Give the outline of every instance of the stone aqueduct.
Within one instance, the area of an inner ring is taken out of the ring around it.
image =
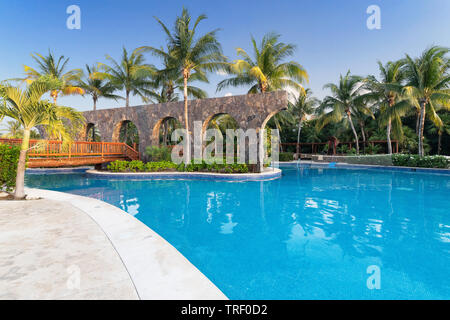
[[[162,123],[169,118],[175,118],[184,126],[184,101],[146,105],[124,108],[105,109],[94,111],[83,112],[87,125],[87,130],[94,125],[98,128],[102,141],[109,141],[114,142],[119,141],[119,134],[122,124],[127,121],[132,121],[139,131],[139,150],[142,156],[147,146],[159,145],[159,130]],[[287,92],[281,91],[267,93],[213,98],[189,101],[189,126],[192,131],[194,121],[201,121],[204,129],[215,115],[227,114],[234,118],[242,129],[246,130],[252,128],[258,131],[264,128],[268,120],[274,115],[287,107]]]

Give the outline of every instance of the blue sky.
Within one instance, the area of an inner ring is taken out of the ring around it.
[[[306,68],[310,76],[309,86],[320,99],[328,92],[321,90],[324,84],[337,81],[339,75],[350,69],[352,73],[362,75],[373,74],[378,75],[376,60],[385,62],[403,57],[405,53],[416,56],[428,46],[434,44],[450,47],[450,0],[335,0],[306,1],[302,0],[257,0],[228,0],[224,1],[206,0],[175,1],[137,0],[119,1],[113,0],[67,1],[63,0],[45,1],[29,1],[16,0],[0,2],[0,28],[2,32],[2,43],[0,53],[0,79],[15,78],[23,75],[23,64],[34,65],[29,53],[36,52],[45,53],[50,49],[58,55],[70,57],[70,68],[82,68],[87,63],[105,62],[105,53],[119,59],[123,45],[130,50],[142,45],[162,46],[165,42],[164,34],[152,16],[157,16],[170,26],[184,4],[194,17],[204,12],[209,18],[201,24],[199,30],[203,32],[220,27],[219,39],[227,56],[231,59],[236,59],[235,48],[240,47],[250,51],[250,36],[260,39],[267,32],[274,31],[282,35],[282,41],[297,44],[297,51],[293,58]],[[73,3],[81,8],[81,30],[70,30],[66,28],[66,8]],[[247,88],[232,88],[216,93],[216,83],[224,78],[215,74],[210,77],[210,84],[200,84],[212,96],[222,96],[227,93],[238,94],[245,93]],[[381,30],[370,30],[366,28],[367,7],[374,4],[381,8]],[[59,103],[75,107],[79,110],[90,110],[92,103],[89,97],[62,97]],[[115,107],[124,103],[100,99],[98,108]],[[148,55],[148,62],[158,65],[159,61]],[[142,104],[139,98],[131,98],[132,105]]]

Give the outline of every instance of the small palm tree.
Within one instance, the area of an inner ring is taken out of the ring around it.
[[[340,75],[340,80],[338,84],[328,83],[323,87],[330,89],[333,95],[325,97],[319,109],[323,113],[317,123],[318,128],[322,128],[328,123],[332,122],[336,123],[341,121],[344,116],[346,117],[353,133],[356,145],[356,151],[359,155],[359,145],[358,136],[352,120],[352,116],[356,111],[359,106],[361,106],[361,101],[367,98],[361,94],[363,89],[363,79],[360,77],[351,75],[349,70],[345,76]]]
[[[36,81],[24,90],[15,87],[9,86],[4,87],[3,92],[5,104],[0,105],[0,118],[6,116],[16,120],[20,123],[23,131],[23,137],[17,170],[16,187],[14,196],[17,200],[25,198],[24,187],[25,165],[27,153],[29,149],[29,141],[32,128],[39,125],[43,126],[50,135],[58,136],[65,140],[71,140],[71,133],[76,132],[81,129],[84,124],[84,119],[82,114],[71,108],[58,106],[46,100],[42,100],[42,96],[52,87],[46,83]]]
[[[6,132],[1,136],[3,137],[11,139],[19,139],[23,137],[23,131],[19,122],[17,121],[13,120],[11,121],[7,121],[7,127],[1,131]]]
[[[307,115],[311,115],[315,112],[315,108],[319,105],[319,100],[311,96],[313,92],[309,89],[307,89],[303,92],[302,92],[294,102],[295,103],[289,103],[288,110],[291,115],[295,118],[298,123],[297,142],[296,153],[299,154],[300,152],[299,144],[300,142],[300,136],[303,122],[306,118]]]
[[[218,85],[217,89],[218,91],[230,86],[236,87],[241,86],[250,86],[249,93],[265,92],[289,88],[299,91],[303,91],[302,83],[308,81],[308,75],[304,68],[298,63],[293,61],[283,62],[287,57],[294,55],[295,47],[293,44],[286,44],[279,41],[280,35],[273,33],[268,33],[263,38],[259,46],[253,36],[251,40],[253,47],[254,55],[253,59],[246,51],[241,48],[237,48],[237,54],[243,58],[232,62],[228,65],[227,72],[234,75],[234,77],[221,81]]]
[[[61,56],[57,59],[51,51],[49,51],[48,55],[44,56],[38,53],[32,54],[32,57],[38,65],[37,69],[25,65],[24,70],[27,76],[23,79],[28,85],[37,80],[44,82],[50,82],[53,84],[50,88],[50,95],[53,99],[53,103],[56,104],[58,96],[61,94],[63,95],[84,94],[84,90],[77,85],[82,73],[81,69],[66,70],[69,59]]]
[[[84,79],[80,79],[78,86],[82,88],[85,92],[91,96],[93,101],[93,109],[95,112],[97,102],[99,98],[114,99],[114,100],[123,99],[123,98],[113,93],[118,89],[111,82],[104,79],[96,78],[95,75],[99,72],[98,68],[94,66],[90,67],[91,66],[86,65],[86,74],[84,75]]]
[[[420,57],[416,59],[412,59],[409,55],[406,54],[404,70],[406,79],[406,83],[404,89],[407,95],[411,98],[415,105],[420,110],[419,117],[418,135],[419,137],[419,155],[424,156],[424,136],[423,134],[426,115],[438,127],[442,127],[442,121],[436,112],[436,106],[440,105],[448,110],[450,107],[450,64],[447,56],[449,49],[436,46],[432,46],[424,51]]]
[[[225,67],[225,63],[226,59],[223,55],[221,46],[217,39],[217,29],[197,37],[197,28],[200,22],[206,19],[206,15],[200,15],[194,22],[187,9],[183,8],[181,16],[177,17],[174,26],[173,32],[170,31],[162,21],[156,18],[166,34],[169,49],[168,53],[163,50],[148,46],[142,48],[161,58],[163,61],[167,61],[167,67],[164,71],[168,74],[177,74],[182,77],[183,81],[184,108],[184,112],[186,135],[186,143],[187,149],[185,155],[186,162],[190,162],[191,153],[189,124],[188,115],[188,84],[191,78],[207,82],[206,73],[216,71]]]

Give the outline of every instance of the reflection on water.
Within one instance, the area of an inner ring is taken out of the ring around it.
[[[225,294],[234,299],[279,299],[302,298],[309,299],[418,298],[450,298],[450,219],[447,196],[450,190],[450,182],[447,176],[381,171],[300,168],[296,169],[285,169],[282,179],[264,182],[238,182],[173,180],[135,181],[91,179],[78,175],[65,175],[29,176],[26,181],[29,186],[54,189],[92,197],[108,202],[130,213],[163,236],[214,282]],[[381,290],[370,290],[366,287],[367,269],[369,265],[378,265],[381,271],[382,285]]]

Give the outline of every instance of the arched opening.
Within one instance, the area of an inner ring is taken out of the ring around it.
[[[202,128],[202,134],[205,138],[205,132],[210,129],[217,130],[221,137],[223,141],[223,154],[225,155],[227,151],[226,148],[226,130],[236,130],[240,128],[239,124],[230,114],[224,113],[220,113],[209,116],[204,122]],[[236,157],[239,151],[239,145],[238,136],[233,136],[234,141],[233,146],[234,157]],[[208,145],[215,142],[215,137],[210,137],[207,141],[203,141],[203,149]]]
[[[112,138],[114,142],[123,142],[137,150],[139,146],[139,131],[136,125],[132,121],[128,120],[124,120],[118,123],[114,129]]]
[[[98,128],[94,123],[89,123],[86,125],[85,140],[85,141],[92,142],[101,142],[101,137],[100,132]]]
[[[159,120],[156,124],[153,130],[153,139],[154,143],[160,146],[172,146],[177,144],[177,141],[172,141],[171,138],[173,131],[177,129],[183,128],[182,124],[179,120],[174,117],[166,117]]]
[[[262,130],[263,134],[260,138],[260,159],[261,163],[265,163],[267,159],[272,157],[272,152],[276,150],[278,152],[282,152],[281,143],[280,133],[283,129],[283,126],[290,121],[289,114],[285,110],[287,109],[282,109],[273,112],[269,114],[263,122],[260,130]]]

